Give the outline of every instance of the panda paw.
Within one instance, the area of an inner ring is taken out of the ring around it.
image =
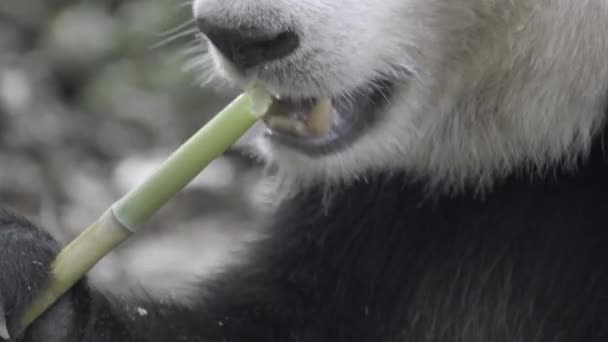
[[[14,213],[0,209],[0,341],[17,341],[16,333],[20,331],[19,320],[34,299],[48,283],[52,261],[59,250],[59,245],[49,234],[38,228],[24,218]],[[28,329],[27,335],[47,335],[46,330],[65,336],[67,327],[70,323],[65,321],[72,311],[72,307],[68,299],[62,300],[32,325],[32,329]],[[29,341],[43,341],[38,337],[25,339]],[[59,341],[51,336],[46,341]],[[62,316],[57,315],[60,310]]]

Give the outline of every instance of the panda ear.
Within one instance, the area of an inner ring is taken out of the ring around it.
[[[10,333],[9,335],[4,309],[2,304],[0,301],[0,339],[7,340],[11,339],[10,338]]]

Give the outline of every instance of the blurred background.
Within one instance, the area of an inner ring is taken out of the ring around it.
[[[97,1],[22,0],[18,1],[0,1],[0,205],[24,214],[65,243],[91,223],[112,203],[142,179],[232,98],[233,94],[199,85],[200,73],[193,67],[192,54],[201,50],[191,21],[190,4],[182,0],[117,0]],[[101,285],[124,289],[143,286],[151,293],[180,296],[181,291],[187,291],[186,281],[195,274],[204,274],[227,258],[227,253],[241,241],[256,237],[252,223],[261,210],[259,203],[250,195],[260,184],[258,171],[239,158],[227,157],[216,161],[148,224],[146,230],[106,258],[94,269],[92,276]],[[126,283],[133,286],[113,286]]]

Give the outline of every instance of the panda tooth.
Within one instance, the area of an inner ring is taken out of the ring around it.
[[[272,116],[267,119],[267,125],[274,129],[281,130],[287,130],[291,132],[295,133],[301,136],[307,135],[308,131],[308,127],[304,122],[284,117],[278,116]]]
[[[331,126],[331,114],[333,107],[331,98],[325,98],[317,101],[309,116],[307,121],[308,131],[312,134],[319,136],[323,136],[328,134],[330,130]]]

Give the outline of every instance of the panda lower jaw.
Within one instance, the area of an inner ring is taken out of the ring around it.
[[[266,126],[265,137],[274,143],[286,146],[311,156],[321,156],[338,152],[348,147],[371,127],[378,118],[378,114],[390,99],[393,86],[392,82],[385,80],[371,82],[367,86],[353,92],[347,97],[295,99],[279,97],[264,122]]]

